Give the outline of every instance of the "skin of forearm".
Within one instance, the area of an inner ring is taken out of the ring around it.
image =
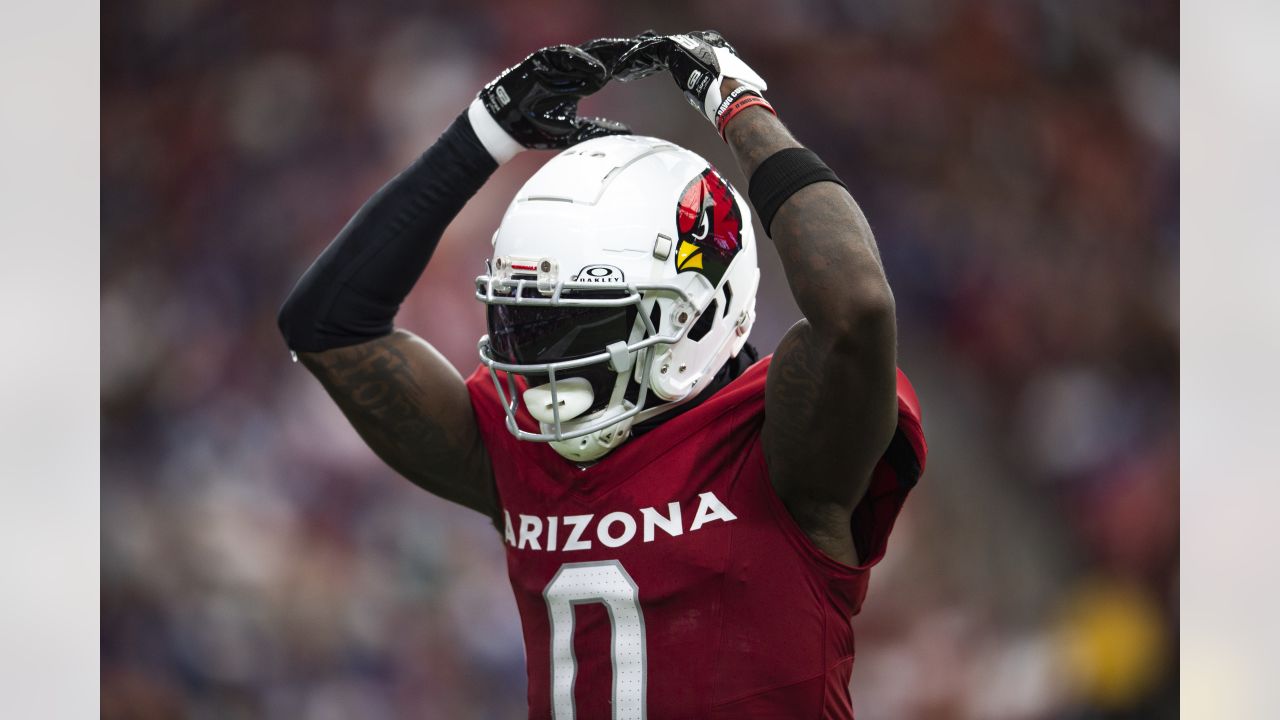
[[[495,518],[497,514],[495,498],[488,463],[474,421],[445,422],[442,418],[471,419],[470,400],[461,377],[449,362],[425,341],[401,329],[372,341],[316,353],[300,352],[297,356],[323,386],[364,441],[387,464],[408,479],[431,493]]]
[[[892,323],[893,301],[872,232],[861,209],[842,186],[828,181],[808,185],[790,197],[778,210],[771,225],[771,234],[796,302],[815,330],[828,338],[865,338],[868,322],[881,326],[886,319]],[[726,127],[726,139],[747,178],[768,158],[782,149],[801,147],[778,118],[763,108],[751,107],[736,115]]]

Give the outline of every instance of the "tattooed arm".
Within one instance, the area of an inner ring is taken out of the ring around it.
[[[505,71],[485,87],[469,107],[423,155],[369,199],[299,281],[279,313],[279,324],[287,343],[323,385],[364,440],[385,462],[422,488],[496,519],[499,513],[490,461],[482,442],[465,384],[456,370],[433,348],[408,332],[393,330],[395,315],[424,270],[446,227],[500,164],[525,148],[559,149],[593,137],[628,132],[623,124],[576,116],[577,100],[602,88],[609,75],[603,63],[576,47],[561,45],[541,49]]]
[[[770,230],[791,290],[805,318],[792,327],[777,347],[767,378],[764,448],[774,488],[795,519],[820,548],[838,560],[854,565],[857,559],[850,529],[850,514],[867,489],[874,466],[888,446],[896,425],[896,326],[894,302],[867,219],[845,189],[834,182],[811,183],[790,197],[775,214]],[[764,160],[781,149],[801,147],[775,116],[757,106],[742,111],[729,122],[725,136],[748,179]],[[723,90],[725,96],[737,83],[729,79]]]
[[[467,390],[457,370],[431,346],[408,331],[396,330],[391,334],[365,343],[313,353],[301,352],[298,357],[319,380],[365,442],[388,465],[425,490],[496,519],[498,506],[488,458],[476,425]]]
[[[359,434],[384,462],[424,489],[495,518],[498,514],[494,482],[463,380],[449,362],[426,343],[408,333],[394,330],[394,317],[422,273],[446,227],[497,167],[464,114],[419,158],[369,199],[301,278],[280,310],[279,325],[288,345],[320,381]]]

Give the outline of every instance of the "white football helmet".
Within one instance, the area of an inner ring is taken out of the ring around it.
[[[493,239],[494,253],[485,274],[476,279],[476,297],[487,304],[489,333],[479,340],[479,355],[489,370],[507,415],[507,429],[522,440],[549,442],[560,455],[580,463],[598,459],[627,439],[632,425],[667,411],[695,397],[745,344],[754,320],[759,271],[749,205],[703,157],[666,141],[640,136],[610,136],[587,141],[559,153],[526,182],[508,208]],[[522,400],[542,432],[523,431],[515,420]]]

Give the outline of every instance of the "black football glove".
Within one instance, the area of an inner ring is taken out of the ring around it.
[[[609,71],[604,63],[579,48],[569,45],[558,45],[537,50],[516,65],[506,70],[482,89],[467,112],[478,138],[500,164],[524,149],[561,149],[595,137],[631,133],[624,124],[599,118],[578,118],[577,107],[580,99],[601,89],[609,79]]]
[[[727,78],[735,79],[748,88],[760,93],[767,89],[767,83],[738,57],[735,50],[718,32],[709,30],[669,36],[659,36],[646,33],[636,38],[632,47],[612,61],[610,68],[613,77],[624,82],[641,78],[665,70],[669,71],[677,85],[683,91],[690,104],[715,125],[717,111],[722,101],[721,84]]]
[[[641,41],[657,37],[653,31],[646,31],[635,37],[620,37],[600,38],[589,41],[580,45],[579,48],[596,58],[605,66],[611,79],[622,55],[637,46]]]

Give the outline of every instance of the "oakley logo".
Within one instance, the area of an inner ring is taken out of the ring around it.
[[[702,75],[701,71],[695,69],[690,75],[687,81],[687,89],[693,90],[698,81],[701,79]]]
[[[587,265],[571,278],[576,282],[599,283],[625,283],[625,276],[622,270],[615,266],[603,264]]]

